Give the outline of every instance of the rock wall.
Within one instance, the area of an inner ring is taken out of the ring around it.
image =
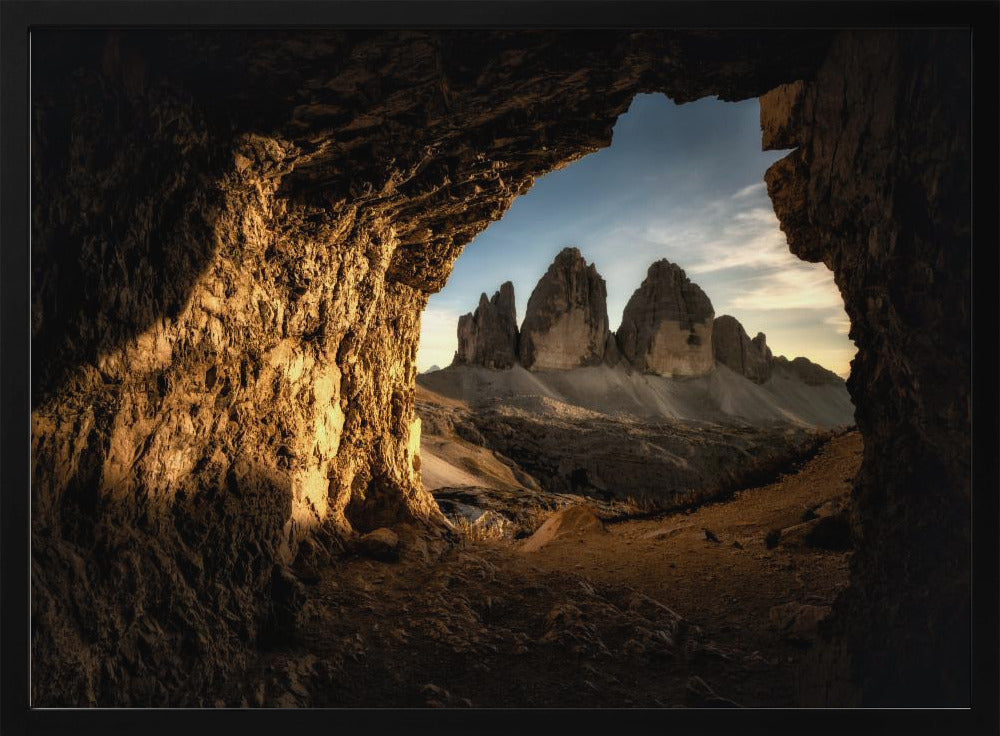
[[[765,146],[797,149],[766,172],[768,191],[792,251],[803,259],[823,262],[835,272],[858,350],[848,384],[865,447],[863,466],[854,491],[856,553],[852,558],[851,587],[835,607],[827,645],[818,657],[826,671],[804,694],[813,702],[849,702],[868,705],[968,705],[970,701],[970,353],[971,349],[970,110],[970,37],[967,32],[862,32],[839,35],[814,80],[767,94],[760,103]]]
[[[323,552],[351,533],[398,520],[434,521],[438,511],[418,482],[413,392],[419,319],[428,295],[442,286],[463,246],[531,185],[535,176],[609,144],[613,123],[637,92],[663,90],[680,102],[716,93],[727,99],[754,97],[783,82],[811,75],[829,43],[829,34],[613,32],[41,31],[33,33],[32,246],[32,691],[34,705],[198,705],[245,661],[250,646],[278,638],[294,618],[294,589],[286,565]]]
[[[738,373],[757,383],[764,383],[771,375],[772,354],[766,343],[766,336],[761,332],[751,340],[740,322],[730,315],[723,315],[714,319],[712,334],[712,349],[715,359]]]
[[[713,344],[712,336],[714,311],[709,299],[700,288],[689,280],[682,269],[666,260],[660,260],[651,265],[643,282],[628,301],[623,314],[622,323],[616,334],[622,355],[638,370],[664,376],[679,377],[705,375],[714,369]]]
[[[600,363],[604,357],[609,332],[606,299],[606,284],[593,263],[588,265],[577,248],[569,247],[562,250],[539,281],[529,298],[524,321],[521,328],[520,351],[520,364],[531,370],[563,370]]]
[[[499,369],[511,368],[518,360],[518,332],[513,284],[506,281],[489,301],[483,292],[475,312],[461,316],[458,325],[458,345],[453,364],[470,364]]]

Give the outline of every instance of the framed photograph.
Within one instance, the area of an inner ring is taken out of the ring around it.
[[[494,731],[615,729],[624,732],[754,729],[840,732],[918,727],[984,734],[997,729],[997,439],[996,348],[997,18],[996,3],[310,2],[5,3],[3,81],[3,660],[4,732],[169,731],[279,725]]]

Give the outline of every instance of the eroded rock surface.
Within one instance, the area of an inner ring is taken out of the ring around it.
[[[777,89],[761,99],[761,118],[768,147],[796,149],[766,172],[768,191],[793,254],[831,267],[851,321],[851,337],[859,349],[847,385],[857,408],[856,421],[866,440],[863,466],[854,492],[856,552],[852,558],[851,587],[832,609],[828,639],[812,672],[824,673],[806,687],[805,702],[852,702],[867,705],[969,705],[971,484],[970,317],[971,312],[970,147],[970,35],[965,32],[862,32],[839,35],[817,76],[800,85]]]
[[[598,363],[603,360],[608,336],[608,322],[606,300],[606,284],[594,265],[587,263],[577,248],[569,247],[562,250],[539,281],[529,298],[524,321],[521,327],[520,364],[531,370],[565,370]]]
[[[471,364],[500,369],[512,367],[518,358],[518,332],[513,285],[509,281],[502,284],[499,290],[488,300],[485,293],[481,295],[479,304],[475,312],[461,316],[458,325],[458,349],[452,364]]]
[[[740,322],[730,315],[723,315],[714,319],[712,334],[712,347],[715,359],[731,369],[757,383],[764,383],[771,375],[772,354],[766,343],[766,336],[761,332],[751,340]]]
[[[664,259],[651,264],[644,282],[633,294],[625,308],[621,325],[616,334],[621,351],[631,364],[641,371],[671,377],[698,376],[710,373],[714,366],[712,343],[714,310],[708,297],[697,285],[691,282],[680,267]]]

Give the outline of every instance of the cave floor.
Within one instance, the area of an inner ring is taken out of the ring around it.
[[[606,524],[606,531],[570,531],[535,552],[522,552],[510,543],[430,540],[401,530],[403,554],[396,563],[351,556],[324,570],[309,587],[293,642],[263,654],[238,691],[222,702],[234,706],[391,707],[643,707],[794,706],[798,667],[815,637],[815,622],[847,584],[849,552],[807,546],[793,528],[821,503],[846,499],[861,459],[861,435],[855,431],[832,439],[800,469],[767,486],[741,491],[729,499],[687,512]],[[773,528],[786,530],[776,545],[765,541]]]

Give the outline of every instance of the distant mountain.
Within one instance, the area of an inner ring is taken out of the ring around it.
[[[514,288],[506,281],[490,300],[483,293],[476,311],[462,316],[458,324],[459,348],[451,364],[496,369],[522,367],[530,371],[565,371],[587,366],[608,365],[643,374],[677,378],[707,376],[720,364],[756,384],[769,382],[776,366],[810,386],[826,383],[844,384],[837,375],[801,356],[792,360],[773,356],[762,333],[751,339],[736,318],[725,314],[716,318],[710,298],[676,265],[664,259],[652,263],[643,282],[628,301],[618,332],[610,332],[606,304],[606,285],[594,264],[588,264],[577,247],[565,247],[555,258],[530,295],[523,324],[518,328],[514,306]]]
[[[421,375],[425,375],[431,373],[441,370],[441,369],[438,365],[434,364],[421,373]]]

